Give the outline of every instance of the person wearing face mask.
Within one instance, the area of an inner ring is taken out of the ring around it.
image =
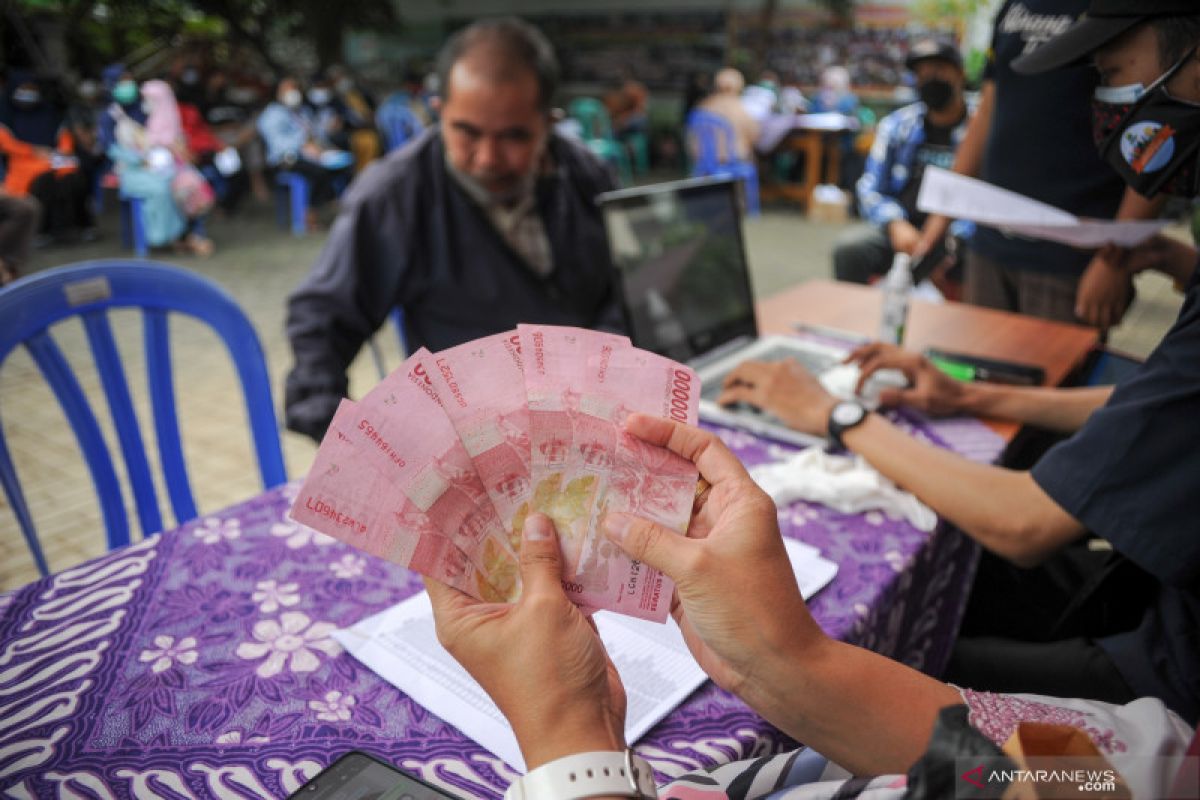
[[[337,196],[337,185],[344,185],[350,174],[351,159],[348,153],[332,146],[321,124],[318,111],[306,105],[299,81],[292,77],[285,77],[278,82],[274,101],[265,108],[256,123],[266,147],[266,164],[270,170],[285,170],[303,175],[309,182],[309,227],[315,228],[318,210]],[[328,88],[318,86],[316,98],[329,102]]]
[[[952,682],[984,689],[1082,696],[1120,702],[1143,696],[1157,697],[1193,724],[1200,715],[1200,487],[1200,272],[1196,248],[1161,236],[1127,253],[1117,264],[1125,281],[1140,269],[1157,268],[1187,288],[1177,321],[1140,369],[1115,388],[1028,389],[952,381],[919,355],[877,344],[861,348],[850,357],[861,365],[863,381],[880,368],[900,368],[912,386],[882,393],[884,404],[908,404],[930,413],[967,413],[1013,420],[1073,435],[1050,449],[1028,472],[974,464],[917,442],[854,404],[839,405],[802,369],[793,364],[746,363],[732,374],[720,402],[746,402],[773,412],[798,429],[817,434],[832,430],[837,439],[999,557],[984,559],[947,677]],[[1200,147],[1200,17],[1193,0],[1092,0],[1087,18],[1014,64],[1017,70],[1069,69],[1093,52],[1101,83],[1096,112],[1100,154],[1132,187],[1152,199],[1170,193],[1196,197]],[[1091,546],[1091,536],[1103,537],[1112,548]]]
[[[207,257],[213,250],[213,243],[200,233],[196,222],[211,208],[212,190],[191,164],[177,104],[171,87],[163,80],[148,80],[139,88],[146,123],[138,125],[117,103],[109,110],[115,119],[114,141],[106,152],[114,166],[122,194],[142,199],[142,220],[148,245],[152,247],[172,246],[178,251]]]
[[[11,195],[34,197],[42,208],[40,232],[57,240],[74,240],[93,227],[92,215],[88,205],[89,187],[86,176],[80,171],[76,137],[65,123],[64,109],[49,96],[49,87],[29,75],[18,71],[9,76],[12,88],[4,114],[0,114],[0,153],[8,160],[3,189]]]
[[[925,168],[930,165],[949,169],[967,129],[969,115],[963,92],[965,79],[960,52],[952,45],[931,38],[914,43],[906,59],[906,67],[914,76],[920,100],[883,118],[877,126],[875,140],[862,175],[855,185],[860,212],[869,224],[851,229],[839,237],[832,256],[836,279],[864,284],[887,272],[896,253],[912,255],[920,239],[920,228],[927,216],[917,208],[916,200]],[[966,235],[963,225],[952,234]]]
[[[346,371],[359,349],[397,307],[403,309],[407,347],[438,350],[529,322],[590,327],[621,325],[612,279],[613,268],[596,196],[616,187],[610,170],[584,147],[553,132],[551,113],[559,69],[548,40],[536,29],[515,17],[478,21],[452,36],[439,53],[440,122],[367,169],[347,191],[325,247],[307,279],[288,299],[287,331],[295,358],[285,389],[286,424],[290,429],[320,440],[348,386]]]
[[[368,93],[359,86],[347,68],[341,65],[334,65],[326,72],[329,84],[341,109],[343,124],[346,134],[346,149],[350,150],[354,157],[356,174],[382,154],[383,144],[375,124],[375,103]]]
[[[1035,78],[1019,74],[1010,66],[1016,58],[1035,51],[1045,41],[1071,25],[1087,8],[1087,0],[1006,0],[997,13],[977,111],[956,159],[954,170],[1057,207],[1082,217],[1132,220],[1153,217],[1162,204],[1151,203],[1126,186],[1089,144],[1092,139],[1088,100],[1098,81],[1094,72],[1082,64]],[[1119,323],[1134,298],[1133,286],[1117,265],[1121,253],[1115,246],[1089,252],[1054,243],[1011,236],[995,228],[980,225],[969,241],[965,264],[964,300],[975,304],[1067,322],[1085,323],[1105,330]],[[927,253],[942,239],[951,220],[933,214],[924,226],[916,253]]]

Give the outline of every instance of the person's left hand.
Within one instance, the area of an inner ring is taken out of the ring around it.
[[[427,577],[424,581],[432,603],[439,641],[482,686],[511,724],[525,759],[527,771],[558,758],[582,752],[624,750],[625,691],[615,667],[607,655],[594,624],[566,596],[561,586],[562,557],[554,523],[545,515],[533,514],[525,522],[520,559],[523,594],[516,604],[485,603]]]
[[[1119,267],[1122,252],[1119,248],[1110,245],[1097,252],[1081,277],[1077,290],[1075,309],[1075,315],[1082,321],[1103,331],[1119,323],[1132,300],[1133,294],[1132,278],[1128,272]]]
[[[825,390],[813,375],[796,361],[790,359],[776,362],[747,361],[742,363],[726,377],[723,390],[717,401],[721,405],[743,402],[772,413],[790,427],[805,433],[821,436],[826,435],[829,416],[837,400]]]

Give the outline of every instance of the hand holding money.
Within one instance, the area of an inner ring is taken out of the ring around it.
[[[519,568],[524,590],[517,604],[496,605],[479,601],[436,580],[426,580],[440,642],[481,685],[510,722],[529,770],[574,752],[623,751],[626,696],[621,680],[601,641],[593,623],[568,600],[561,587],[562,561],[558,538],[551,520],[540,513],[525,518]]]
[[[358,402],[343,401],[291,512],[295,520],[486,601],[516,601],[522,588],[518,562],[524,521],[537,512],[549,516],[559,532],[563,557],[561,585],[573,603],[588,611],[607,609],[660,622],[666,619],[673,587],[658,570],[633,560],[599,533],[598,520],[608,511],[633,512],[681,535],[686,530],[696,489],[696,466],[667,449],[630,437],[621,425],[635,411],[689,424],[697,421],[700,385],[692,369],[633,347],[627,338],[574,328],[522,325],[515,331],[486,337],[435,354],[420,349]]]

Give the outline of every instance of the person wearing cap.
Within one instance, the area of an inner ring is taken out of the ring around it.
[[[1141,269],[1159,269],[1187,288],[1179,319],[1137,372],[1115,388],[1035,389],[956,383],[918,355],[875,343],[850,356],[862,366],[862,381],[881,368],[901,368],[912,386],[882,393],[884,404],[907,404],[932,413],[966,413],[1005,418],[1073,435],[1050,449],[1028,472],[976,464],[911,439],[878,416],[864,413],[840,441],[1000,558],[985,559],[946,678],[960,685],[996,691],[1025,691],[1123,702],[1154,696],[1194,724],[1200,714],[1200,413],[1200,274],[1196,249],[1162,235],[1126,253],[1116,265],[1125,281]],[[1013,66],[1024,71],[1071,67],[1092,53],[1102,80],[1094,93],[1094,122],[1102,158],[1142,197],[1200,195],[1200,9],[1192,2],[1160,2],[1150,14],[1133,0],[1094,0],[1088,18]],[[719,402],[746,402],[770,411],[802,431],[819,434],[827,432],[835,402],[816,381],[796,365],[748,363],[732,373]]]
[[[905,63],[915,79],[919,101],[901,108],[880,120],[864,170],[855,187],[861,214],[869,224],[849,230],[838,239],[833,252],[834,275],[839,280],[864,284],[887,272],[896,253],[914,254],[926,215],[917,208],[917,197],[925,167],[932,165],[948,169],[953,165],[956,150],[967,132],[968,110],[963,94],[965,79],[960,52],[952,44],[927,38],[912,45]]]
[[[1087,0],[1006,0],[997,14],[978,107],[953,169],[1086,218],[1133,219],[1152,217],[1159,208],[1124,187],[1118,175],[1099,158],[1092,143],[1088,98],[1097,84],[1096,72],[1084,63],[1034,78],[1018,74],[1012,67],[1013,59],[1035,50],[1055,34],[1069,28],[1088,7]],[[965,261],[964,300],[975,304],[1066,322],[1081,322],[1106,330],[1119,322],[1133,299],[1133,286],[1116,266],[1120,251],[1111,247],[1092,252],[1048,242],[1010,236],[996,228],[979,226],[969,241]],[[926,253],[943,240],[949,219],[933,214],[923,230],[917,253]]]
[[[623,728],[628,698],[593,624],[568,600],[561,587],[561,554],[554,524],[539,514],[526,520],[521,547],[523,598],[509,607],[483,603],[427,578],[439,642],[478,680],[511,725],[529,770],[505,795],[529,800],[597,797],[746,798],[889,797],[999,796],[963,786],[978,764],[1027,723],[1051,723],[1060,742],[1064,725],[1083,731],[1136,797],[1196,797],[1197,733],[1197,589],[1200,585],[1200,485],[1200,268],[1194,248],[1159,240],[1131,251],[1122,263],[1129,270],[1152,265],[1177,276],[1192,269],[1189,295],[1178,322],[1138,374],[1116,389],[1014,391],[998,387],[967,391],[917,361],[907,364],[916,383],[899,397],[946,410],[955,393],[985,400],[989,411],[1061,429],[1083,428],[1057,452],[1070,454],[1104,439],[1109,447],[1066,467],[1078,478],[1074,499],[1061,497],[1038,467],[1033,475],[977,464],[919,442],[866,411],[834,428],[835,439],[932,504],[938,512],[994,549],[1029,564],[1082,535],[1084,519],[1120,548],[1139,538],[1137,562],[1161,581],[1160,601],[1145,612],[1143,650],[1118,656],[1101,645],[1071,665],[1047,650],[1040,658],[1058,679],[1054,689],[1015,688],[1006,692],[979,691],[969,683],[950,685],[875,654],[826,637],[807,610],[785,556],[774,505],[714,432],[639,414],[624,423],[627,434],[693,461],[708,487],[698,494],[685,536],[629,514],[606,514],[598,527],[616,548],[674,580],[671,612],[691,653],[710,677],[784,732],[812,749],[770,756],[771,742],[752,741],[752,759],[686,773],[659,792],[644,781],[651,766],[627,748]],[[1167,108],[1186,135],[1159,137],[1159,161],[1139,147],[1128,164],[1173,189],[1197,182],[1196,155],[1200,148],[1200,14],[1146,20],[1103,46],[1096,58],[1108,87],[1137,95],[1112,129],[1119,136]],[[741,373],[737,390],[722,397],[767,407],[802,430],[827,432],[833,401],[810,374],[785,364]],[[712,731],[678,732],[680,751],[711,746]],[[860,354],[866,374],[901,352],[876,348]],[[857,777],[830,783],[825,757]],[[1037,655],[1026,653],[1016,680],[1028,680]],[[1102,680],[1111,681],[1109,701],[1091,699]],[[537,646],[513,648],[515,637]]]

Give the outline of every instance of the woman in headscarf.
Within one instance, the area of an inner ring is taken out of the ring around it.
[[[123,88],[130,77],[127,72],[115,85],[113,92],[114,103],[108,111],[112,119],[112,142],[107,155],[113,161],[122,193],[143,199],[143,223],[148,245],[155,248],[175,244],[178,250],[208,256],[212,251],[212,242],[190,228],[188,216],[177,203],[172,188],[180,171],[187,165],[188,156],[177,106],[171,88],[161,80],[146,81],[140,92],[145,124],[140,124],[126,110],[132,103],[127,89]]]
[[[86,178],[80,171],[75,139],[63,124],[63,115],[43,86],[31,76],[17,72],[13,77],[12,90],[0,122],[0,153],[7,157],[8,169],[4,183],[5,192],[17,196],[30,196],[37,199],[43,210],[41,229],[56,238],[76,235],[94,226],[87,200],[90,194]]]

